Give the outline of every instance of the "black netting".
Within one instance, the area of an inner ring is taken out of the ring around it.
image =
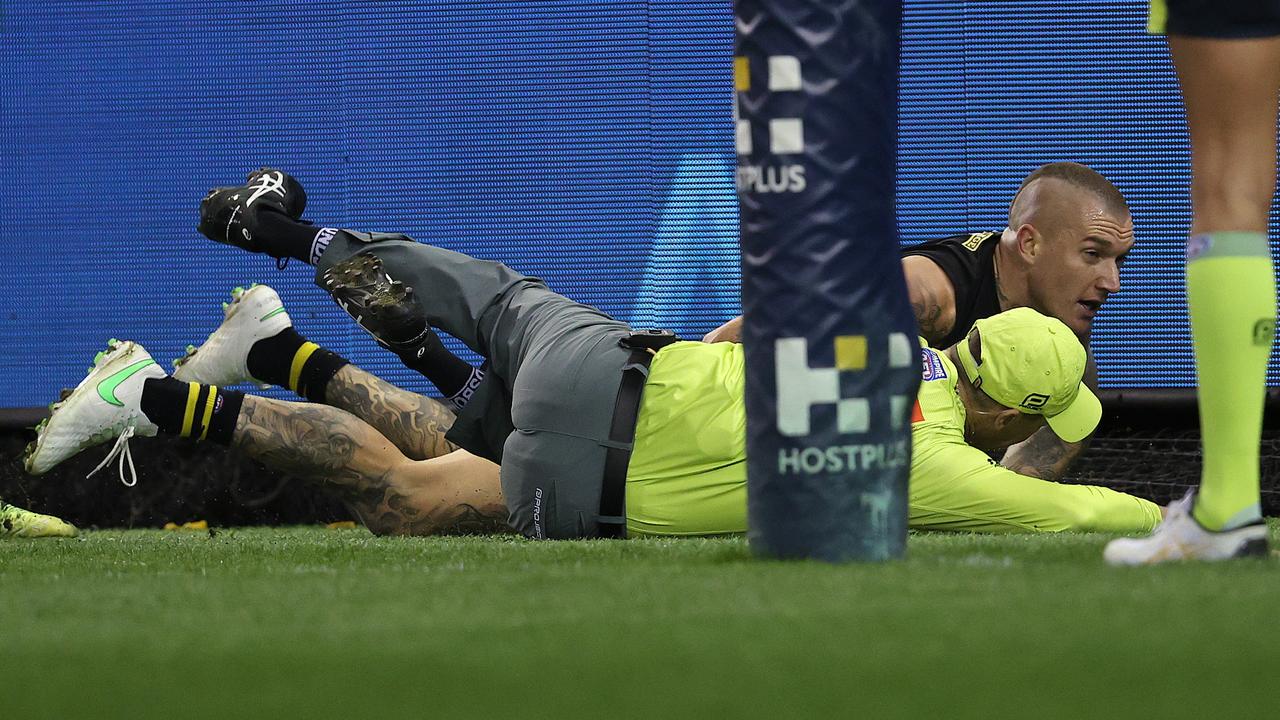
[[[334,496],[306,480],[269,471],[257,463],[223,447],[166,438],[135,438],[130,441],[139,482],[130,489],[120,483],[114,461],[90,479],[85,476],[104,458],[110,446],[91,449],[57,467],[47,475],[33,478],[22,470],[22,448],[35,436],[31,431],[0,431],[0,499],[34,510],[54,514],[82,527],[157,527],[169,522],[204,520],[216,526],[293,524],[345,520],[354,518]]]
[[[1110,487],[1164,504],[1181,497],[1188,488],[1198,484],[1201,467],[1200,435],[1197,428],[1177,427],[1153,428],[1141,425],[1120,425],[1109,428],[1095,439],[1085,456],[1071,471],[1067,481]],[[1280,516],[1280,431],[1272,430],[1264,433],[1261,446],[1262,502],[1264,515]]]

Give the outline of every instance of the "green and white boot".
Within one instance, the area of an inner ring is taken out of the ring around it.
[[[249,351],[257,341],[274,336],[291,327],[291,321],[278,294],[270,286],[254,284],[247,289],[237,287],[232,292],[232,302],[223,304],[224,320],[199,348],[188,346],[186,354],[174,361],[174,378],[184,382],[194,382],[225,387],[251,382],[266,385],[251,377],[247,365]]]
[[[121,478],[127,486],[134,483],[123,479],[123,466],[127,460],[132,471],[132,462],[128,449],[128,439],[134,435],[156,436],[158,429],[141,410],[140,405],[145,379],[162,378],[167,375],[140,344],[112,339],[107,350],[99,353],[84,380],[63,400],[50,406],[51,416],[36,426],[37,440],[27,446],[24,459],[25,471],[38,476],[85,449],[116,439],[116,444],[103,462],[90,475],[104,467],[113,458],[120,456]]]

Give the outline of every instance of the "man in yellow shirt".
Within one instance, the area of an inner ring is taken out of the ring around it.
[[[1020,475],[1001,466],[987,454],[1021,441],[1046,424],[1068,443],[1092,433],[1101,415],[1100,403],[1082,382],[1086,351],[1066,325],[1028,308],[1019,308],[977,321],[968,336],[944,351],[929,349],[922,340],[922,382],[913,416],[909,508],[909,526],[915,529],[990,532],[1061,531],[1065,530],[1131,532],[1157,526],[1162,513],[1154,503],[1101,487],[1063,484]],[[661,350],[653,360],[637,427],[636,441],[627,478],[627,525],[631,535],[699,535],[746,531],[746,505],[742,347],[735,343],[678,343]],[[851,445],[847,451],[794,459],[796,464],[842,462],[849,466],[862,461]]]

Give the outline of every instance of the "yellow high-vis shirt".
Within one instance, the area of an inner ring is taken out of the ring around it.
[[[984,452],[965,443],[964,433],[966,413],[957,391],[957,369],[944,352],[926,347],[922,349],[923,374],[912,426],[913,449],[909,502],[909,526],[920,529],[990,532],[1052,532],[1068,530],[1124,532],[1148,532],[1160,522],[1160,508],[1148,501],[1103,487],[1065,484],[1024,476],[1002,467]]]
[[[627,473],[626,496],[628,535],[697,535],[739,533],[746,531],[745,379],[742,346],[735,343],[678,342],[664,348],[653,358],[638,415],[635,442]]]
[[[681,342],[666,347],[653,358],[637,421],[636,438],[627,476],[626,503],[629,536],[715,535],[746,531],[745,374],[741,344]],[[956,391],[956,368],[943,353],[923,347],[924,375],[912,423],[913,455],[910,479],[909,522],[911,528],[989,532],[1084,531],[1149,532],[1160,520],[1160,510],[1153,503],[1105,488],[1055,483],[1014,474],[964,442],[965,411]]]

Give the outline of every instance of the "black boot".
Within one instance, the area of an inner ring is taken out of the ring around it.
[[[413,350],[422,344],[428,334],[435,335],[429,326],[424,311],[413,295],[413,289],[390,277],[384,272],[381,259],[371,254],[358,254],[326,270],[322,277],[322,287],[332,296],[336,303],[383,346],[399,354]]]
[[[370,253],[363,253],[351,257],[326,270],[321,279],[321,285],[346,312],[384,347],[394,352],[407,367],[423,375],[434,384],[457,410],[467,403],[484,374],[448,351],[428,322],[423,308],[414,296],[413,288],[387,275],[380,258]]]
[[[300,218],[306,205],[306,194],[298,181],[282,171],[270,168],[263,168],[248,174],[245,185],[234,187],[221,187],[212,189],[201,202],[199,232],[214,241],[243,248],[252,252],[267,252],[261,240],[256,237],[259,212],[277,212],[294,219]]]

